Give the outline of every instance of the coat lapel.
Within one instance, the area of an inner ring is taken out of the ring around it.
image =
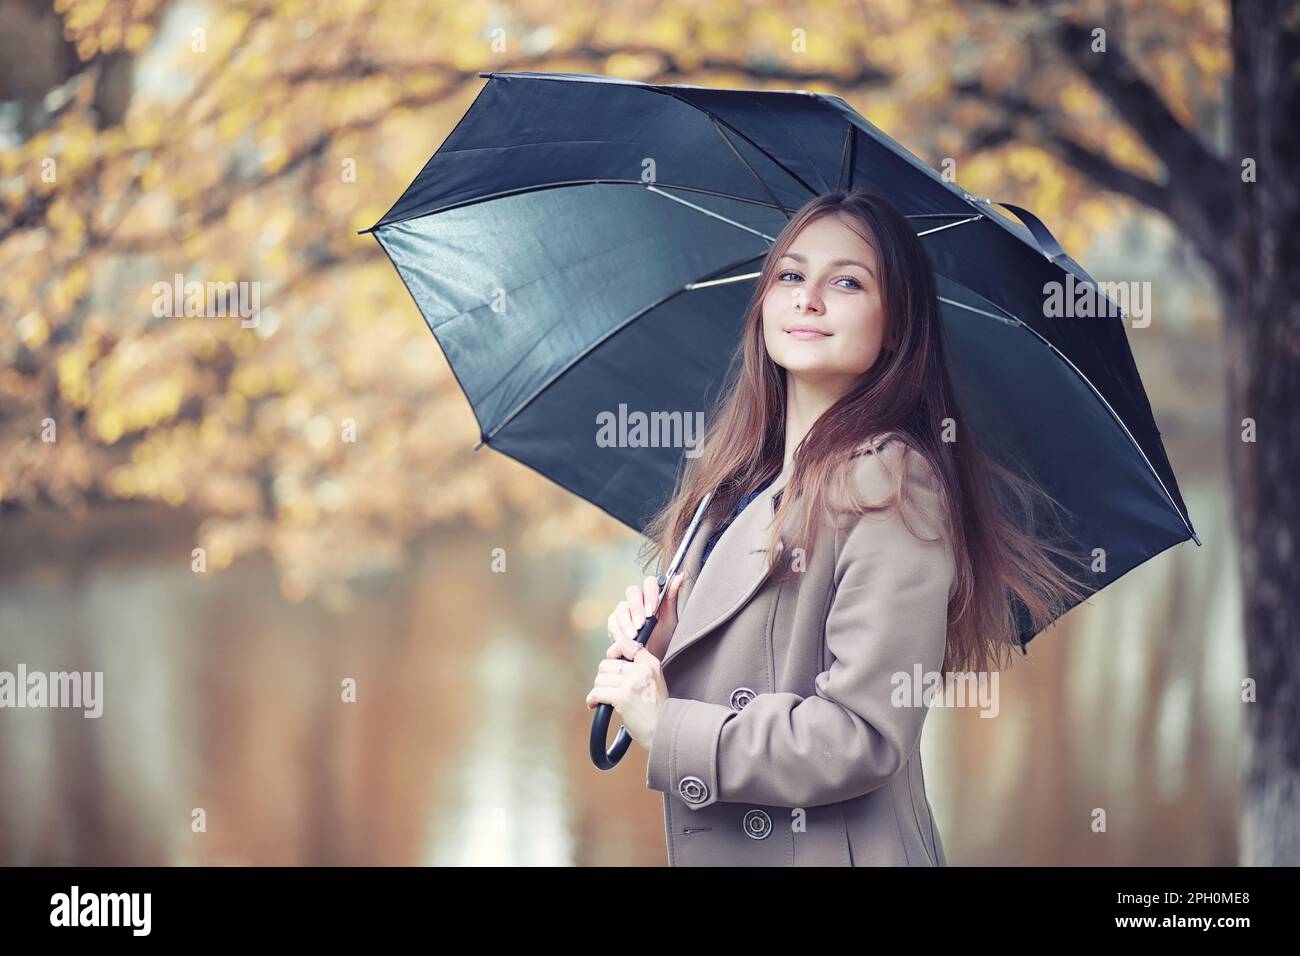
[[[780,494],[793,475],[793,464],[788,464],[768,488],[752,501],[723,533],[701,571],[701,559],[705,545],[717,524],[716,518],[703,518],[682,562],[686,577],[678,593],[679,619],[661,661],[661,668],[688,647],[707,636],[745,604],[767,578],[767,540]],[[854,456],[878,449],[892,433],[886,433],[859,444]]]
[[[747,602],[767,577],[767,541],[779,493],[785,487],[793,473],[793,466],[788,464],[767,489],[750,503],[723,533],[701,571],[701,560],[705,546],[718,521],[710,516],[702,520],[683,560],[687,577],[679,591],[679,619],[661,663],[662,667],[689,646],[702,639]]]

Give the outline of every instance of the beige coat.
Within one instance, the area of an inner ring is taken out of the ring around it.
[[[668,862],[674,866],[946,865],[942,843],[925,791],[919,744],[926,710],[912,684],[942,667],[949,602],[956,584],[953,551],[939,520],[944,506],[936,476],[922,457],[889,435],[861,445],[853,460],[855,485],[868,501],[882,500],[894,487],[884,467],[906,470],[909,522],[927,541],[909,533],[896,506],[824,525],[801,573],[779,589],[766,573],[766,540],[780,492],[792,474],[791,465],[740,513],[721,537],[700,572],[700,557],[716,521],[703,519],[683,561],[687,576],[678,595],[679,621],[665,648],[648,647],[661,660],[669,695],[648,754],[647,786],[663,793]],[[789,549],[790,525],[782,536],[781,551]]]

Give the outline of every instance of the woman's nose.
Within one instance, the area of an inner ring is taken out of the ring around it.
[[[803,288],[793,290],[794,304],[794,311],[799,314],[810,312],[819,313],[821,309],[821,304],[819,298],[815,295],[811,295]]]

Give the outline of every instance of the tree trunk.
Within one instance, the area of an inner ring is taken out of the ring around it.
[[[1300,192],[1295,175],[1300,166],[1300,70],[1300,0],[1234,0],[1232,11],[1234,174],[1240,180],[1243,160],[1253,159],[1257,181],[1237,182],[1239,279],[1224,326],[1228,351],[1228,443],[1240,556],[1248,677],[1254,680],[1256,701],[1246,703],[1250,742],[1243,792],[1240,862],[1244,865],[1300,865],[1300,585],[1295,553],[1299,513],[1296,478],[1300,471]],[[1243,419],[1254,422],[1256,441],[1244,432]]]

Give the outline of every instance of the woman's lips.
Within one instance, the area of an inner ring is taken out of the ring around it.
[[[785,333],[799,340],[815,340],[829,337],[829,333],[824,333],[808,329],[802,329],[796,328],[787,330]]]

